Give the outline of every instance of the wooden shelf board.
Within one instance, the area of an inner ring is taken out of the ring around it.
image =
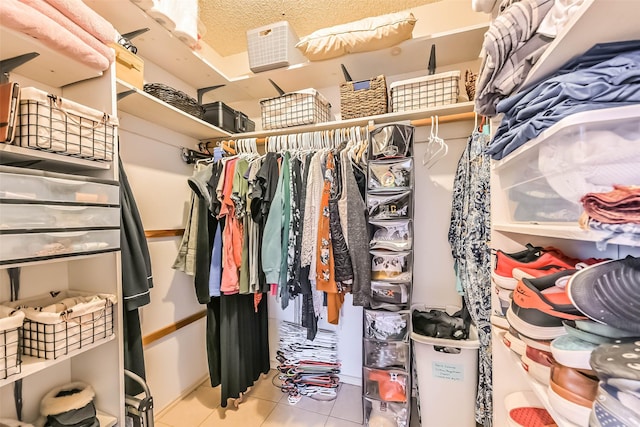
[[[563,30],[554,40],[531,70],[523,84],[523,88],[529,87],[553,74],[557,69],[570,60],[582,54],[596,44],[601,43],[630,40],[640,39],[640,25],[630,17],[640,16],[640,2],[632,1],[586,0],[581,9],[576,11]],[[616,23],[612,25],[603,23],[603,17],[606,17],[606,22]]]
[[[71,358],[105,344],[115,339],[117,335],[114,334],[104,339],[86,346],[80,349],[74,350],[63,356],[59,357],[56,359],[45,359],[27,356],[22,356],[21,372],[0,381],[0,388],[17,380],[27,377]]]
[[[551,224],[540,223],[536,224],[522,223],[497,222],[492,225],[493,229],[497,231],[557,238],[573,240],[598,242],[603,240],[609,236],[609,233],[595,230],[583,230],[575,223],[557,224],[549,223]],[[640,237],[634,237],[622,235],[611,239],[606,242],[610,244],[640,247]]]
[[[426,118],[437,115],[440,116],[469,112],[473,112],[474,102],[463,102],[418,110],[403,112],[395,112],[384,114],[351,119],[334,121],[272,130],[265,130],[246,133],[234,134],[232,139],[243,138],[259,138],[269,136],[281,135],[310,132],[356,126],[367,126],[371,120],[376,124],[381,124],[402,121],[416,120]]]
[[[225,136],[229,136],[230,133],[214,126],[176,108],[153,96],[132,86],[125,82],[118,80],[117,89],[119,93],[133,90],[135,92],[128,95],[118,102],[118,109],[153,123],[158,124],[188,136],[198,139],[205,139]]]
[[[5,27],[0,26],[0,51],[1,59],[7,59],[27,53],[38,52],[39,56],[16,68],[13,72],[54,87],[60,87],[83,80],[101,76],[102,72],[94,69],[74,59],[46,46],[37,39]]]

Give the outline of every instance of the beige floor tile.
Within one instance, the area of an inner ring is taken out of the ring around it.
[[[257,381],[254,384],[250,391],[247,392],[246,395],[252,397],[268,400],[274,402],[279,402],[282,397],[284,393],[278,387],[274,386],[272,382],[273,378],[278,372],[274,370],[271,370],[267,377],[263,378],[262,377]]]
[[[362,411],[362,393],[361,388],[362,387],[343,383],[339,389],[337,398],[330,413],[330,417],[338,418],[362,424],[363,420]]]
[[[220,405],[220,387],[213,388],[206,386],[200,386],[162,415],[158,422],[174,427],[191,426],[196,426],[203,422],[211,413],[212,411]]]
[[[249,397],[245,397],[243,402],[237,408],[231,404],[226,408],[218,407],[200,424],[196,424],[200,427],[218,427],[222,425],[226,427],[260,427],[274,409],[277,403],[266,400]],[[183,424],[183,426],[191,426],[191,424]]]
[[[325,427],[352,427],[361,426],[362,424],[349,421],[338,418],[329,417],[325,423]]]
[[[276,407],[262,425],[262,427],[323,427],[328,417],[325,415],[307,411],[285,404],[278,404]]]
[[[281,404],[288,405],[300,409],[325,415],[329,415],[332,409],[336,399],[329,401],[324,401],[313,399],[309,397],[304,397],[294,405],[289,405],[288,400],[288,394],[282,392],[283,396],[279,403]]]
[[[154,421],[154,426],[157,427],[172,427],[172,426],[160,422]]]

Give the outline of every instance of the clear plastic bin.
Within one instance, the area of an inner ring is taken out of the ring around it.
[[[119,205],[119,187],[115,181],[95,181],[69,175],[32,170],[25,171],[24,169],[8,167],[0,167],[0,203],[4,200],[10,200],[46,202],[57,202],[87,204]]]
[[[409,422],[409,417],[410,413],[408,404],[402,403],[395,403],[385,402],[364,397],[363,402],[365,417],[365,426],[388,426],[407,427]]]
[[[409,342],[388,341],[384,341],[369,339],[364,339],[364,363],[366,367],[386,369],[402,369],[408,372],[410,359],[409,357],[410,351],[410,346]]]
[[[381,310],[372,310],[364,309],[364,338],[371,339],[395,341],[408,341],[410,329],[410,311],[393,312]]]
[[[566,117],[501,160],[493,164],[501,189],[507,193],[510,217],[513,222],[576,222],[582,212],[581,198],[587,193],[612,191],[614,185],[640,185],[640,169],[637,165],[640,153],[640,104],[578,113]]]
[[[65,232],[8,234],[2,235],[2,243],[0,247],[0,265],[16,262],[22,262],[56,258],[74,255],[98,253],[118,250],[120,243],[120,230],[115,228],[110,230],[100,230]]]
[[[120,227],[120,209],[113,207],[84,206],[47,205],[33,204],[2,204],[0,211],[0,230],[26,230],[60,228],[83,228]]]
[[[388,402],[404,403],[408,402],[409,393],[411,391],[408,372],[392,369],[388,370],[363,368],[364,384],[364,396],[367,398]]]

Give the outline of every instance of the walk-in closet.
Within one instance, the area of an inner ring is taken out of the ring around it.
[[[1,0],[0,5],[0,427],[197,427],[218,426],[383,427],[640,426],[640,308],[640,71],[640,2],[633,0],[300,0]]]

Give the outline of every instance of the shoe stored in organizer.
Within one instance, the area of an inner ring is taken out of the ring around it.
[[[573,306],[564,289],[556,286],[556,282],[571,274],[575,273],[575,270],[565,270],[554,274],[535,279],[524,279],[519,282],[513,294],[512,302],[507,314],[507,318],[511,326],[520,333],[531,338],[543,340],[553,339],[566,333],[562,323],[563,320],[575,320],[587,318]]]
[[[635,342],[616,344],[604,344],[597,347],[591,354],[590,365],[600,379],[619,389],[633,393],[640,397],[640,340]]]
[[[591,415],[590,420],[590,426],[598,427],[617,426],[640,426],[640,416],[629,407],[626,406],[621,402],[623,393],[617,389],[605,383],[601,382],[598,387],[598,391]]]
[[[496,250],[495,267],[492,271],[492,278],[495,284],[505,289],[515,289],[518,280],[514,278],[513,269],[529,269],[554,268],[555,270],[570,269],[574,269],[580,260],[568,257],[557,249],[551,247],[545,248],[537,247],[527,244],[527,249],[519,252],[511,253],[507,253],[500,250]]]
[[[551,368],[551,373],[548,391],[549,403],[558,413],[579,426],[587,426],[588,424],[592,406],[597,394],[598,383],[598,379],[593,371],[584,371],[571,368],[555,363]]]
[[[580,311],[593,320],[621,329],[640,334],[640,258],[629,256],[623,259],[613,260],[590,266],[579,271],[571,277],[567,285],[567,292],[572,302]]]

